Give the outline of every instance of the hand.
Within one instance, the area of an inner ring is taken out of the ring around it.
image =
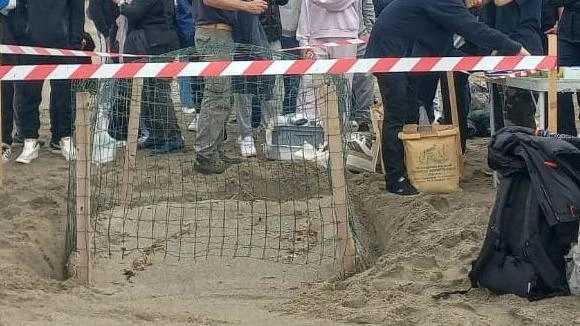
[[[527,49],[526,49],[522,46],[519,53],[520,56],[531,56],[531,55]]]
[[[258,15],[264,12],[268,7],[268,5],[266,1],[262,0],[252,0],[248,2],[244,2],[245,5],[243,10],[251,14]]]
[[[301,49],[300,55],[301,59],[310,60],[315,59],[315,54],[313,50],[314,49],[309,48],[307,49]]]
[[[549,34],[557,34],[558,30],[558,28],[556,24],[555,26],[545,31],[544,34],[548,35]]]

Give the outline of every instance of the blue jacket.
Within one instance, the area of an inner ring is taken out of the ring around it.
[[[9,1],[9,0],[0,0],[0,10],[4,9],[7,5],[8,7]]]

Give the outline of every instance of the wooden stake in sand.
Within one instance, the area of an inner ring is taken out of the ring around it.
[[[454,127],[459,129],[459,118],[457,101],[454,74],[455,73],[451,71],[447,73],[447,80],[449,91],[449,99],[452,118],[452,124]],[[460,175],[462,178],[463,174],[463,153],[461,144],[462,144],[461,134],[460,133],[456,136],[457,144],[457,148],[459,161],[458,163]]]
[[[90,94],[86,92],[76,94],[76,138],[75,140],[77,149],[76,172],[76,267],[76,277],[81,284],[90,285],[90,211],[90,198],[91,156],[90,117]]]
[[[549,71],[549,75],[548,76],[549,80],[548,101],[548,129],[550,132],[557,133],[558,129],[558,103],[557,99],[558,79],[558,67]],[[548,37],[548,56],[557,56],[557,35],[551,33]],[[541,108],[539,109],[543,110],[546,108]]]
[[[341,132],[340,122],[341,118],[339,114],[338,99],[335,85],[331,83],[327,83],[323,76],[315,76],[314,83],[316,90],[316,97],[320,113],[323,119],[325,132],[328,138],[328,142],[332,185],[334,208],[338,224],[338,248],[337,252],[341,267],[341,274],[347,274],[355,271],[355,258],[356,253],[353,239],[350,228],[348,212],[347,189],[345,173],[344,150]]]
[[[120,202],[125,207],[129,207],[132,199],[132,195],[133,185],[136,167],[136,157],[138,133],[141,110],[141,95],[143,87],[143,78],[135,78],[132,83],[132,90],[130,108],[128,126],[127,145],[125,151],[125,157],[123,173],[123,179],[120,194]]]

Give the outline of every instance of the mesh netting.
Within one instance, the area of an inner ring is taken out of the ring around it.
[[[74,91],[90,93],[91,128],[90,223],[92,231],[91,252],[94,257],[161,255],[166,259],[195,259],[213,256],[246,257],[283,262],[303,264],[335,260],[339,249],[340,219],[337,215],[337,197],[344,188],[330,168],[330,158],[344,157],[342,148],[332,150],[330,135],[346,135],[344,124],[349,94],[348,80],[343,77],[262,76],[258,77],[209,78],[185,77],[173,79],[146,79],[82,81]],[[156,60],[178,60],[195,61],[224,52],[234,59],[252,60],[259,58],[294,59],[291,54],[253,47],[236,45],[234,49],[219,47],[198,52],[186,49]],[[75,216],[76,208],[75,167],[80,160],[71,165],[70,204],[67,231],[67,253],[75,249]],[[350,219],[356,238],[360,234]],[[338,108],[340,115],[332,115],[333,108]]]

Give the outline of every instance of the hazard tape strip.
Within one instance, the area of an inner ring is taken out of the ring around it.
[[[39,56],[53,56],[76,57],[107,57],[111,58],[124,57],[145,58],[154,56],[148,55],[124,54],[119,53],[73,50],[67,49],[49,48],[25,46],[0,44],[0,54],[26,55]],[[349,39],[326,43],[313,46],[304,46],[278,50],[279,51],[287,51],[305,49],[309,49],[327,47],[336,47],[350,45],[356,45],[365,43],[368,41],[368,37],[362,37],[359,39]]]
[[[12,81],[19,80],[55,80],[126,78],[145,78],[149,77],[166,78],[193,76],[207,77],[224,76],[298,75],[329,74],[418,72],[473,71],[524,70],[548,70],[556,67],[556,57],[545,56],[505,57],[453,57],[407,58],[355,59],[310,60],[285,60],[197,62],[190,63],[184,62],[156,63],[92,64],[13,66],[0,66],[0,80]]]

